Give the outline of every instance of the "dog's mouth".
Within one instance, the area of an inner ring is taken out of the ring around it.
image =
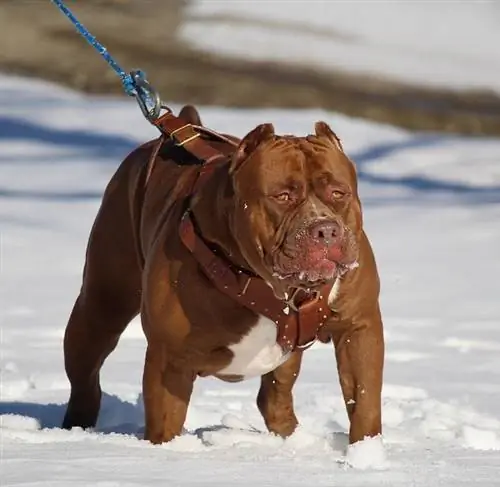
[[[333,283],[337,278],[342,277],[350,271],[358,267],[358,246],[350,229],[336,220],[319,219],[305,224],[295,233],[284,239],[282,244],[272,255],[272,267],[273,277],[279,282],[281,287],[287,286],[311,289],[317,288],[328,283]]]
[[[357,260],[347,263],[332,261],[326,259],[313,268],[297,270],[292,272],[283,272],[275,268],[272,276],[281,281],[286,281],[286,284],[294,287],[298,287],[306,289],[313,289],[324,285],[337,279],[342,277],[350,271],[360,266]]]

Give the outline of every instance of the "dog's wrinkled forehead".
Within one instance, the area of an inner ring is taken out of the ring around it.
[[[254,169],[259,175],[260,180],[271,185],[275,182],[285,182],[289,178],[305,178],[308,167],[308,162],[309,156],[303,148],[305,140],[293,137],[282,136],[272,142],[261,148],[255,159]]]
[[[257,127],[242,140],[233,160],[232,171],[236,172],[243,168],[245,178],[251,173],[258,176],[258,180],[267,186],[279,182],[286,183],[286,179],[306,179],[326,173],[332,174],[341,182],[347,185],[355,184],[355,171],[351,162],[345,155],[340,140],[325,122],[317,122],[315,128],[315,134],[302,137],[290,135],[276,135],[272,124],[264,124]]]

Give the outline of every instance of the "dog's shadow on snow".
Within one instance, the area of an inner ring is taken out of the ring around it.
[[[109,434],[114,433],[131,435],[142,438],[144,431],[144,424],[142,403],[139,401],[135,404],[122,400],[118,397],[103,393],[98,421],[94,431],[100,433]],[[41,429],[45,429],[60,428],[66,410],[67,404],[45,404],[16,401],[2,401],[0,404],[0,415],[7,415],[7,414],[30,417],[37,420]]]
[[[106,434],[122,434],[134,436],[142,439],[144,434],[144,412],[141,397],[138,398],[135,404],[103,392],[98,419],[94,432]],[[13,415],[34,418],[38,423],[40,429],[48,429],[61,428],[67,404],[46,404],[17,401],[0,401],[0,415]],[[191,431],[184,430],[183,433],[198,437],[203,443],[206,435],[211,433],[230,430],[226,425],[211,425]]]
[[[184,430],[183,435],[197,437],[204,446],[234,446],[238,444],[251,444],[267,446],[280,446],[284,440],[290,447],[304,449],[313,448],[318,445],[317,441],[327,442],[330,448],[336,451],[344,451],[348,442],[348,437],[337,423],[333,422],[326,425],[327,429],[332,432],[321,440],[320,436],[301,431],[285,440],[248,425],[242,426],[236,426],[221,424],[203,426],[190,431]],[[121,434],[143,439],[144,435],[144,413],[140,396],[135,404],[122,400],[118,397],[103,393],[98,421],[96,426],[92,431],[103,434]],[[0,406],[0,415],[14,415],[33,418],[38,422],[40,429],[52,429],[61,427],[67,404],[45,404],[16,401],[1,401]]]

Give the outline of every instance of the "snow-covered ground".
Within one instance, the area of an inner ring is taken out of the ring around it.
[[[393,79],[408,83],[459,89],[490,89],[500,93],[500,3],[496,1],[462,0],[458,1],[382,0],[193,0],[188,11],[192,18],[181,29],[182,38],[195,44],[198,48],[243,58],[277,60],[351,72]]]
[[[268,435],[255,406],[258,379],[233,385],[206,378],[198,380],[187,420],[187,433],[170,444],[154,447],[140,438],[143,420],[140,392],[145,343],[137,319],[131,325],[102,371],[103,407],[96,433],[58,430],[68,395],[68,385],[63,368],[61,341],[64,327],[79,287],[87,236],[107,181],[123,157],[135,145],[157,134],[130,99],[90,98],[44,83],[0,76],[0,296],[1,350],[0,455],[2,487],[77,486],[109,487],[178,486],[360,486],[373,485],[434,487],[495,486],[500,475],[500,140],[417,134],[320,111],[258,111],[202,109],[203,121],[215,129],[242,135],[258,123],[272,121],[279,132],[310,133],[316,120],[324,119],[337,131],[359,171],[366,226],[379,263],[387,346],[383,418],[387,464],[367,470],[349,468],[343,463],[347,426],[332,349],[320,343],[307,352],[295,393],[296,407],[302,427],[287,441]]]

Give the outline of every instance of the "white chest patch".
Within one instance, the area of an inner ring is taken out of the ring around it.
[[[219,375],[240,375],[246,378],[254,377],[263,375],[273,370],[283,363],[288,359],[290,354],[283,351],[280,345],[276,342],[277,336],[277,328],[275,323],[264,316],[260,316],[256,324],[239,342],[228,347],[233,352],[234,356],[230,364],[216,374]]]

